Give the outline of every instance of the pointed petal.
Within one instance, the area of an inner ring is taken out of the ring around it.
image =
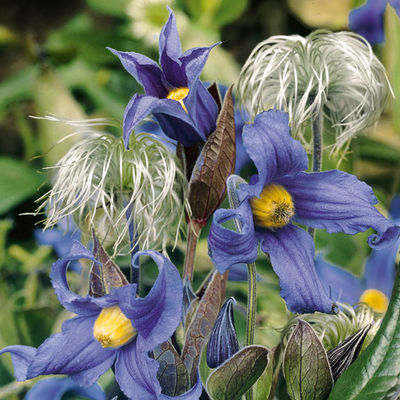
[[[243,128],[243,144],[247,152],[257,168],[259,177],[258,182],[254,185],[243,185],[241,190],[251,196],[259,196],[264,186],[281,177],[291,173],[302,171],[306,169],[308,161],[306,152],[300,143],[290,136],[290,129],[288,125],[288,114],[278,110],[270,110],[256,116],[253,124],[247,125]]]
[[[383,42],[384,40],[383,18],[387,2],[387,0],[368,0],[364,5],[353,10],[349,13],[349,29],[361,35],[368,40],[371,45]]]
[[[218,42],[208,47],[198,47],[192,48],[188,50],[179,58],[183,65],[188,81],[189,88],[191,84],[199,79],[201,72],[208,58],[210,52],[213,48],[222,42]]]
[[[32,362],[29,366],[27,376],[28,379],[41,375],[58,374],[69,374],[80,385],[85,386],[89,386],[95,383],[100,376],[112,365],[115,357],[116,350],[112,349],[104,349],[97,340],[93,337],[93,325],[98,315],[90,317],[78,317],[68,320],[63,324],[61,333],[54,334],[47,339],[38,349]]]
[[[168,92],[168,91],[162,82],[162,72],[157,63],[142,54],[134,52],[124,52],[115,50],[111,48],[106,48],[118,57],[124,67],[143,87],[147,95],[159,98],[165,98]]]
[[[26,395],[24,399],[27,400],[61,400],[64,394],[68,392],[91,400],[105,400],[106,398],[105,394],[98,384],[95,384],[87,388],[79,387],[71,378],[48,378],[39,381],[35,385]]]
[[[161,388],[157,378],[157,373],[159,366],[158,362],[148,356],[146,350],[141,347],[140,336],[136,340],[125,346],[120,349],[115,366],[115,373],[116,379],[123,393],[131,400],[158,400],[161,393]]]
[[[359,301],[364,288],[360,279],[349,272],[336,266],[330,264],[324,260],[322,254],[319,254],[316,258],[315,265],[317,273],[327,293],[329,293],[331,298],[337,301],[349,303],[351,305]]]
[[[289,310],[296,313],[307,313],[317,311],[328,313],[332,312],[332,302],[329,298],[319,279],[314,266],[314,244],[312,238],[308,233],[296,226],[290,224],[274,232],[265,229],[258,232],[261,244],[261,249],[268,254],[273,268],[280,280],[281,296],[285,301]]]
[[[67,280],[67,270],[71,261],[78,260],[82,258],[90,259],[95,262],[96,261],[92,254],[78,241],[74,241],[69,254],[55,262],[52,267],[50,275],[51,281],[57,297],[62,305],[69,311],[81,315],[92,315],[99,312],[99,306],[94,303],[92,298],[88,296],[82,297],[76,294],[70,290]]]
[[[118,289],[119,297],[119,305],[124,314],[131,320],[133,325],[142,339],[143,348],[147,351],[153,350],[158,345],[170,338],[180,322],[182,314],[183,291],[181,278],[175,266],[164,256],[154,251],[140,251],[135,256],[133,260],[134,265],[138,267],[139,257],[143,255],[150,256],[158,266],[159,270],[159,274],[149,294],[144,298],[138,298],[126,287]]]
[[[209,254],[219,272],[223,273],[234,264],[243,263],[251,263],[257,258],[258,241],[255,235],[253,220],[250,206],[248,202],[244,202],[236,209],[219,209],[214,213],[213,220],[208,239]],[[222,224],[236,218],[242,226],[242,230],[240,233],[224,227]]]
[[[28,346],[16,345],[8,346],[0,350],[0,355],[8,352],[10,353],[14,370],[14,375],[17,381],[25,381],[27,378],[27,371],[29,366],[34,358],[36,353],[36,349],[32,347]]]
[[[320,229],[326,229],[328,233],[343,232],[347,234],[354,234],[365,231],[371,227],[375,229],[378,234],[370,235],[368,242],[370,247],[383,248],[394,243],[400,235],[400,227],[395,225],[385,218],[374,206],[377,201],[371,188],[365,183],[360,181],[353,175],[336,170],[317,173],[300,173],[284,178],[278,181],[286,188],[293,198],[296,210],[295,221],[310,226]]]
[[[130,135],[135,127],[147,116],[151,113],[154,113],[156,118],[159,122],[165,134],[176,140],[184,140],[187,136],[192,140],[189,136],[189,134],[194,133],[194,137],[198,139],[199,138],[197,130],[188,114],[184,111],[181,105],[177,101],[166,99],[159,99],[155,97],[135,94],[130,101],[125,109],[123,125],[123,132],[125,145],[128,149]],[[168,121],[172,119],[168,126],[168,129],[164,129],[164,126],[161,122],[159,117],[160,113]]]

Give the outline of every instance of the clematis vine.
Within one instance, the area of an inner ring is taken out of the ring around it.
[[[318,255],[316,261],[316,266],[317,272],[323,284],[339,301],[351,304],[359,302],[363,302],[367,304],[375,311],[379,313],[386,312],[395,278],[395,261],[400,245],[400,238],[395,243],[390,246],[380,250],[373,250],[365,265],[364,275],[360,279],[342,268],[331,265],[324,260],[322,255]],[[400,224],[400,196],[398,195],[393,198],[389,212],[389,214],[394,223]]]
[[[123,66],[143,87],[146,95],[135,94],[130,101],[125,109],[123,126],[125,145],[128,149],[131,132],[147,115],[152,114],[160,125],[164,133],[171,138],[180,142],[185,146],[192,146],[200,142],[204,142],[209,134],[215,129],[218,112],[218,106],[213,98],[199,78],[201,72],[211,50],[217,43],[209,47],[192,48],[182,53],[180,41],[173,12],[170,10],[169,17],[161,32],[159,40],[159,65],[149,58],[141,54],[133,52],[125,52],[109,49],[113,53],[118,56]]]
[[[139,257],[143,255],[151,256],[159,268],[159,275],[150,292],[145,298],[137,298],[137,284],[128,284],[113,290],[107,295],[99,297],[89,296],[81,297],[70,290],[66,278],[67,269],[70,262],[78,259],[85,258],[97,262],[91,253],[76,240],[69,255],[59,260],[52,266],[51,281],[58,299],[67,310],[78,315],[64,322],[61,333],[52,334],[38,349],[27,346],[16,345],[5,347],[0,353],[10,352],[13,363],[15,379],[21,381],[41,375],[58,374],[68,374],[78,385],[86,387],[93,385],[103,373],[115,363],[115,377],[125,395],[130,399],[137,400],[172,399],[161,393],[161,387],[157,379],[158,362],[148,356],[148,352],[171,337],[180,321],[182,302],[182,286],[179,273],[168,259],[155,251],[142,251],[136,254],[133,260],[134,266],[138,266]],[[199,397],[201,392],[201,383],[199,383],[177,399],[194,399]]]
[[[349,28],[353,31],[361,35],[368,40],[371,45],[384,42],[385,38],[384,29],[384,15],[387,5],[390,4],[395,10],[400,18],[400,0],[367,0],[365,4],[351,11],[349,15]]]
[[[314,266],[314,243],[310,235],[294,223],[300,224],[319,229],[326,229],[329,233],[338,232],[353,234],[373,228],[378,232],[370,236],[368,242],[371,247],[382,248],[395,243],[400,233],[400,227],[393,224],[380,214],[374,206],[377,201],[370,187],[352,175],[338,170],[311,173],[303,172],[307,169],[308,161],[307,155],[301,144],[290,136],[287,114],[276,109],[259,114],[252,124],[245,126],[243,132],[243,144],[258,171],[251,179],[249,184],[241,184],[237,191],[240,204],[237,209],[219,210],[215,212],[208,240],[210,255],[219,271],[223,272],[235,264],[243,262],[248,263],[254,262],[257,256],[259,242],[263,252],[268,253],[273,269],[280,278],[281,294],[290,311],[301,313],[317,311],[328,313],[332,311],[332,302],[319,279]],[[223,226],[225,222],[232,219],[238,220],[242,227],[241,232],[233,231]]]

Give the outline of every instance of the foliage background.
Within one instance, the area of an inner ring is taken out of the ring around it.
[[[73,0],[53,2],[48,0],[3,1],[0,17],[0,332],[0,348],[13,344],[37,346],[51,333],[58,330],[63,320],[69,317],[61,308],[51,288],[48,275],[51,266],[57,257],[52,246],[38,245],[33,232],[39,228],[42,217],[29,215],[38,206],[35,202],[49,187],[52,166],[78,138],[74,137],[54,146],[57,141],[74,131],[62,124],[29,118],[51,113],[69,119],[80,119],[105,117],[121,121],[125,106],[134,92],[142,90],[123,69],[116,57],[106,50],[106,45],[121,50],[141,52],[157,60],[158,34],[167,17],[166,3],[174,9],[184,49],[199,45],[205,46],[222,39],[222,45],[212,51],[202,79],[228,85],[236,81],[240,68],[255,45],[271,35],[284,34],[306,35],[316,28],[336,30],[347,29],[348,10],[361,1],[343,0],[328,1],[322,0],[137,0]],[[400,23],[393,10],[388,7],[385,17],[386,43],[373,49],[386,66],[396,97],[392,100],[375,131],[353,140],[350,151],[341,162],[340,168],[355,174],[370,184],[380,200],[381,211],[385,214],[392,196],[400,191]],[[262,281],[258,286],[258,322],[256,342],[273,347],[288,317],[284,304],[280,298],[278,281],[263,257],[257,264]],[[318,231],[317,247],[331,261],[360,275],[369,250],[365,240],[369,232],[350,238],[340,234],[330,235]],[[0,399],[20,399],[35,382],[14,383],[9,355],[0,358]],[[207,229],[205,228],[197,250],[195,288],[213,266],[207,254]],[[243,338],[244,319],[240,306],[246,302],[246,283],[230,283],[228,294],[236,296],[239,306],[235,312],[238,329]],[[70,273],[71,287],[84,294],[87,286],[84,274]],[[170,256],[177,266],[182,268],[184,244],[180,244]],[[102,377],[100,383],[110,394],[112,390],[112,375]],[[340,161],[326,154],[324,168],[335,168]],[[144,291],[154,276],[149,268],[143,281]],[[117,263],[128,269],[129,259],[120,259]],[[250,167],[244,173],[251,173]]]

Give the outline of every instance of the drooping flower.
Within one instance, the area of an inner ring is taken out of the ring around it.
[[[314,265],[314,244],[310,235],[291,221],[319,229],[326,229],[329,233],[338,232],[353,234],[373,228],[378,232],[369,237],[368,242],[371,247],[382,248],[395,242],[400,234],[400,227],[393,224],[381,215],[374,206],[376,199],[370,187],[352,175],[336,170],[314,173],[305,172],[308,162],[307,155],[301,144],[290,136],[287,113],[276,110],[271,110],[257,116],[253,124],[245,126],[243,133],[243,144],[259,172],[251,178],[250,184],[241,184],[237,192],[241,203],[237,209],[220,209],[215,212],[209,236],[209,253],[219,271],[223,272],[235,264],[242,262],[250,263],[256,260],[259,242],[263,252],[268,253],[272,266],[280,279],[281,295],[285,300],[290,311],[303,313],[316,311],[331,312],[332,304],[317,275]],[[232,219],[237,219],[242,227],[241,232],[232,231],[221,224]]]
[[[129,148],[129,140],[132,130],[148,115],[152,113],[167,136],[180,142],[185,146],[191,146],[205,141],[208,135],[215,129],[218,112],[217,104],[213,98],[199,78],[201,72],[211,50],[217,43],[209,47],[193,48],[182,53],[180,41],[173,12],[170,9],[170,15],[161,32],[159,40],[160,66],[149,58],[141,54],[133,52],[123,52],[112,49],[108,49],[118,56],[123,66],[143,87],[146,95],[135,94],[128,104],[125,110],[123,126],[125,146]]]
[[[106,396],[104,392],[97,383],[89,387],[81,387],[74,382],[71,378],[47,378],[39,381],[33,387],[26,395],[24,399],[27,400],[61,400],[64,394],[68,393],[88,399],[93,400],[105,400]]]
[[[78,242],[75,242],[68,256],[57,261],[52,267],[51,278],[56,294],[61,304],[69,311],[79,315],[64,322],[61,333],[52,334],[38,349],[22,345],[9,346],[1,350],[0,354],[10,351],[14,367],[14,374],[17,380],[21,381],[41,375],[56,374],[67,374],[81,386],[90,386],[96,382],[99,377],[115,363],[115,375],[121,389],[128,398],[135,400],[169,399],[170,397],[163,395],[157,378],[158,362],[148,357],[148,352],[170,338],[180,322],[182,303],[182,286],[179,273],[169,260],[160,254],[153,251],[141,251],[135,255],[134,262],[136,267],[140,255],[149,255],[159,267],[159,275],[150,292],[145,298],[137,298],[136,284],[129,284],[115,289],[105,296],[97,297],[87,296],[82,298],[70,290],[66,278],[67,265],[73,260],[84,258],[97,262],[89,251]],[[201,392],[201,385],[197,385],[178,399],[197,399]]]
[[[390,87],[384,67],[374,54],[368,42],[359,35],[349,32],[332,33],[324,30],[317,30],[305,38],[298,35],[270,37],[256,46],[242,68],[238,84],[239,100],[251,119],[263,111],[277,108],[289,113],[289,124],[295,137],[302,141],[303,145],[309,145],[303,133],[307,125],[318,116],[322,116],[329,122],[335,133],[335,139],[332,150],[336,150],[345,146],[353,136],[363,132],[377,122],[386,104],[390,91]]]
[[[400,245],[400,238],[395,243],[381,250],[373,250],[365,265],[364,275],[360,278],[339,267],[331,265],[323,260],[322,255],[318,255],[316,259],[316,268],[319,276],[326,289],[339,301],[353,304],[361,301],[366,303],[375,311],[379,313],[384,313],[388,306],[391,293],[395,278],[395,261]],[[394,223],[400,224],[400,196],[398,195],[393,198],[389,212]]]
[[[367,0],[365,4],[351,11],[349,15],[349,29],[363,36],[372,45],[383,42],[385,40],[384,27],[384,14],[388,3],[394,8],[400,18],[400,0]]]

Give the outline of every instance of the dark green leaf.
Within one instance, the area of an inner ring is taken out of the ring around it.
[[[274,353],[272,349],[269,354],[269,361],[267,366],[262,374],[256,382],[253,388],[253,396],[254,400],[267,400],[271,390],[273,375],[273,365],[274,367],[273,356]]]
[[[292,400],[307,400],[311,399],[316,400],[325,399],[328,395],[333,384],[333,380],[326,352],[322,344],[311,326],[300,318],[289,339],[285,350],[283,366],[283,372],[286,380],[288,393]]]
[[[376,335],[368,347],[348,369],[344,372],[335,385],[329,397],[329,400],[341,400],[345,398],[348,400],[377,400],[390,399],[395,392],[400,388],[400,275],[398,270],[397,276],[389,306],[381,325]]]
[[[206,385],[207,392],[213,400],[233,400],[240,399],[257,380],[263,373],[268,363],[268,358],[269,350],[263,346],[254,345],[245,347],[212,372],[208,378]]]
[[[157,378],[162,388],[162,393],[169,396],[177,396],[183,393],[189,389],[189,374],[180,356],[170,342],[165,342],[153,350],[154,359],[158,361],[160,365],[157,374]]]
[[[219,311],[222,305],[224,298],[226,282],[225,277],[218,272],[214,272],[213,276],[205,292],[200,301],[196,312],[188,328],[182,353],[182,358],[189,372],[191,378],[191,382],[195,383],[201,353],[208,339],[213,327]]]
[[[0,215],[10,210],[24,200],[34,195],[43,180],[43,176],[37,172],[27,163],[6,157],[0,157],[0,170],[2,171],[0,175]]]
[[[129,283],[125,276],[117,265],[112,262],[108,255],[100,244],[95,234],[93,233],[94,246],[93,251],[94,256],[99,262],[93,262],[89,276],[89,295],[95,297],[100,297],[111,292],[112,289],[118,288],[126,285]]]
[[[234,172],[236,155],[235,144],[235,135],[234,112],[232,94],[232,87],[230,87],[226,93],[223,105],[217,123],[217,128],[208,138],[196,162],[189,185],[189,201],[191,208],[193,220],[197,221],[201,224],[204,224],[215,210],[221,204],[226,192],[226,179]]]

